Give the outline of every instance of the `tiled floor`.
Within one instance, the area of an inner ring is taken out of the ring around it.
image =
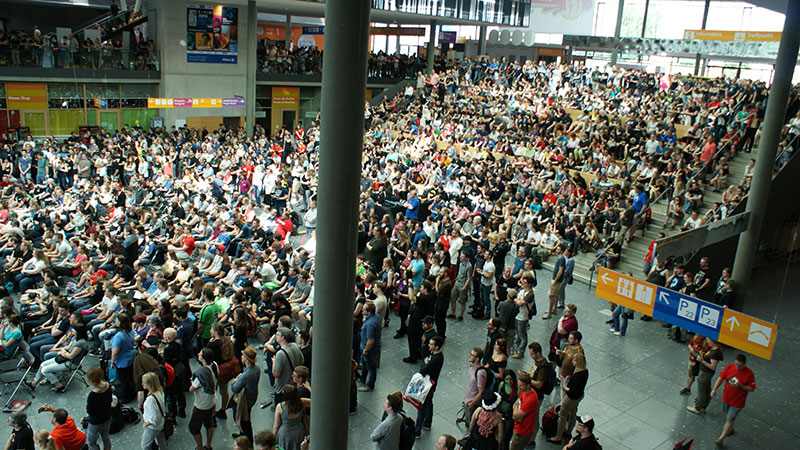
[[[697,439],[694,450],[712,449],[724,421],[719,399],[713,399],[706,416],[699,417],[686,411],[694,396],[681,396],[677,393],[685,382],[686,348],[664,338],[664,329],[656,322],[631,321],[627,337],[617,337],[608,333],[606,303],[593,296],[584,285],[575,284],[567,289],[568,301],[578,304],[578,316],[584,339],[590,376],[586,395],[579,408],[579,413],[592,415],[597,422],[596,434],[605,449],[669,449],[683,436]],[[797,425],[800,421],[800,383],[797,376],[797,359],[791,356],[800,343],[797,322],[800,316],[796,306],[800,300],[800,269],[790,266],[786,283],[782,290],[786,267],[785,262],[768,263],[755,274],[755,287],[745,312],[772,321],[778,311],[779,334],[772,361],[751,357],[749,363],[756,376],[758,389],[749,396],[747,405],[736,422],[737,434],[726,441],[726,449],[792,449],[800,437]],[[462,437],[466,430],[454,425],[466,382],[467,357],[472,346],[482,346],[485,334],[484,323],[468,319],[462,323],[448,322],[448,339],[444,348],[445,365],[434,402],[435,416],[431,432],[425,432],[415,448],[433,449],[435,440],[442,432]],[[360,393],[358,414],[350,417],[349,450],[373,449],[368,435],[379,421],[383,400],[388,392],[403,388],[417,368],[399,361],[407,352],[406,341],[391,339],[399,320],[395,318],[390,328],[384,331],[382,361],[375,392]],[[27,410],[34,428],[51,428],[49,414],[36,414],[36,409],[43,402],[68,409],[75,418],[81,416],[84,409],[86,390],[80,383],[74,383],[66,394],[56,395],[46,389],[40,389],[32,407]],[[141,433],[141,424],[112,436],[114,448],[138,449]],[[230,448],[235,425],[229,420],[220,422],[214,441],[216,449]],[[529,337],[545,343],[556,320],[543,321],[538,317],[532,320]],[[192,450],[194,444],[186,429],[188,420],[182,419],[169,448]],[[272,428],[273,413],[268,409],[262,410],[255,408],[254,429]],[[540,311],[546,301],[547,283],[542,281],[536,291]],[[530,369],[531,362],[527,354],[525,360],[511,360],[510,369]],[[725,363],[732,362],[737,350],[725,348]],[[555,448],[539,435],[537,448]],[[545,399],[544,408],[558,401],[557,397]],[[547,280],[547,273],[541,272],[538,279]],[[266,376],[260,385],[266,393]]]

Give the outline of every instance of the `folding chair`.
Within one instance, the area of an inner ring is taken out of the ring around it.
[[[0,373],[5,372],[16,370],[20,367],[20,350],[24,341],[22,341],[17,346],[11,357],[7,359],[0,362]]]
[[[69,363],[68,367],[68,371],[63,374],[62,378],[62,382],[64,386],[64,390],[66,390],[72,381],[76,374],[80,374],[79,380],[86,386],[88,387],[88,384],[85,379],[86,373],[82,368],[82,364],[87,357],[89,352],[85,352],[82,356],[80,354],[78,358],[75,358],[79,360],[78,364]],[[68,380],[63,383],[63,379],[66,379]],[[69,378],[67,378],[67,373],[69,373]]]
[[[5,404],[6,408],[10,407],[16,394],[22,385],[35,399],[35,394],[24,382],[33,367],[34,362],[34,358],[26,344],[21,354],[17,369],[16,370],[0,373],[0,382],[3,383],[3,391],[0,396],[4,395],[8,392],[11,385],[14,385],[13,391],[10,394],[8,400]]]

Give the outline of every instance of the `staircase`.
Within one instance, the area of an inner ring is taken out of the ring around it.
[[[641,229],[637,231],[633,240],[629,243],[623,243],[620,261],[615,270],[619,272],[632,274],[635,278],[644,279],[643,266],[646,253],[650,242],[658,237],[658,233],[662,231],[669,235],[670,231],[662,228],[666,218],[669,199],[665,197],[658,202],[650,205],[652,209],[652,223],[647,226],[643,237]],[[592,266],[596,258],[596,253],[602,250],[598,250],[594,253],[579,253],[574,256],[575,262],[575,268],[573,274],[575,280],[591,285]],[[754,146],[753,153],[737,153],[734,159],[729,161],[728,185],[738,185],[742,180],[745,168],[751,158],[755,158],[756,146]],[[703,185],[704,203],[699,210],[701,218],[718,201],[722,200],[722,192],[713,192],[711,187]],[[545,270],[552,272],[556,260],[554,256],[541,264]],[[671,233],[678,233],[677,229]],[[710,181],[710,176],[706,179]]]

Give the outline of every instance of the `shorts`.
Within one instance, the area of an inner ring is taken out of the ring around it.
[[[700,366],[698,363],[689,361],[688,366],[688,375],[693,377],[697,377],[699,374]]]
[[[203,410],[194,407],[192,413],[188,427],[191,434],[196,435],[200,434],[202,428],[211,429],[216,427],[216,422],[214,416],[214,408]]]
[[[552,282],[551,285],[548,296],[557,297],[559,296],[561,291],[561,287],[564,282],[562,281],[560,282]]]
[[[728,420],[733,421],[735,420],[742,408],[738,408],[731,406],[724,402],[722,404],[722,411],[725,413]]]

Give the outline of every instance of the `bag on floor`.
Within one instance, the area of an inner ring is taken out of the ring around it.
[[[560,411],[560,405],[555,405],[546,411],[542,417],[542,425],[541,427],[542,431],[547,438],[551,438],[555,436],[557,431],[558,419],[558,415]]]
[[[427,374],[424,376],[419,373],[414,373],[404,392],[404,400],[408,402],[416,408],[420,409],[427,397],[434,383]]]

